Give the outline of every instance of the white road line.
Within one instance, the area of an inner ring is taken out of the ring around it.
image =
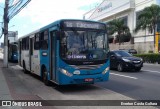
[[[160,73],[160,71],[156,71],[148,70],[143,70],[142,68],[142,71],[144,71],[156,73]]]
[[[110,73],[110,74],[123,77],[134,79],[138,79],[139,78],[129,76],[117,74],[115,73]]]

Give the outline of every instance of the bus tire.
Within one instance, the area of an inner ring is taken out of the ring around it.
[[[50,82],[47,77],[47,71],[45,67],[42,69],[43,78],[42,76],[44,84],[47,86],[51,85],[50,84]]]

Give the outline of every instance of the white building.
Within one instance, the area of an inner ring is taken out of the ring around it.
[[[18,38],[18,31],[8,31],[8,39],[9,43],[16,42],[17,42]],[[3,48],[4,46],[4,42],[2,42],[4,41],[0,42],[0,48]],[[0,38],[4,40],[4,35]]]
[[[135,30],[136,25],[137,17],[140,11],[142,11],[145,7],[150,6],[153,4],[160,4],[160,0],[104,0],[99,6],[94,9],[93,9],[88,12],[84,14],[84,19],[94,20],[99,21],[106,23],[116,18],[119,18],[124,19],[125,23],[127,24],[130,29],[131,35],[132,33],[132,37],[134,37],[134,48],[136,49],[140,49],[147,52],[147,51],[155,49],[154,48],[154,42],[153,44],[154,39],[153,34],[149,33],[146,29],[146,31],[140,31],[136,34],[133,33],[134,28]]]

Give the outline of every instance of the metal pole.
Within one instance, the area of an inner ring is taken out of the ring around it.
[[[8,25],[9,21],[8,16],[8,10],[9,0],[5,0],[5,4],[4,13],[4,19],[3,17],[4,21],[4,56],[3,54],[4,58],[3,60],[4,66],[4,67],[8,67]]]

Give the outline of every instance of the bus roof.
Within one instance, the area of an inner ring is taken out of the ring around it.
[[[54,26],[57,25],[57,26],[60,25],[61,22],[66,21],[79,21],[92,22],[97,23],[106,24],[101,22],[89,20],[77,19],[61,19],[56,21],[55,21],[47,25],[36,30],[31,32],[31,33],[25,35],[19,38],[20,39],[30,36],[36,33],[41,31],[45,31],[45,30]]]

